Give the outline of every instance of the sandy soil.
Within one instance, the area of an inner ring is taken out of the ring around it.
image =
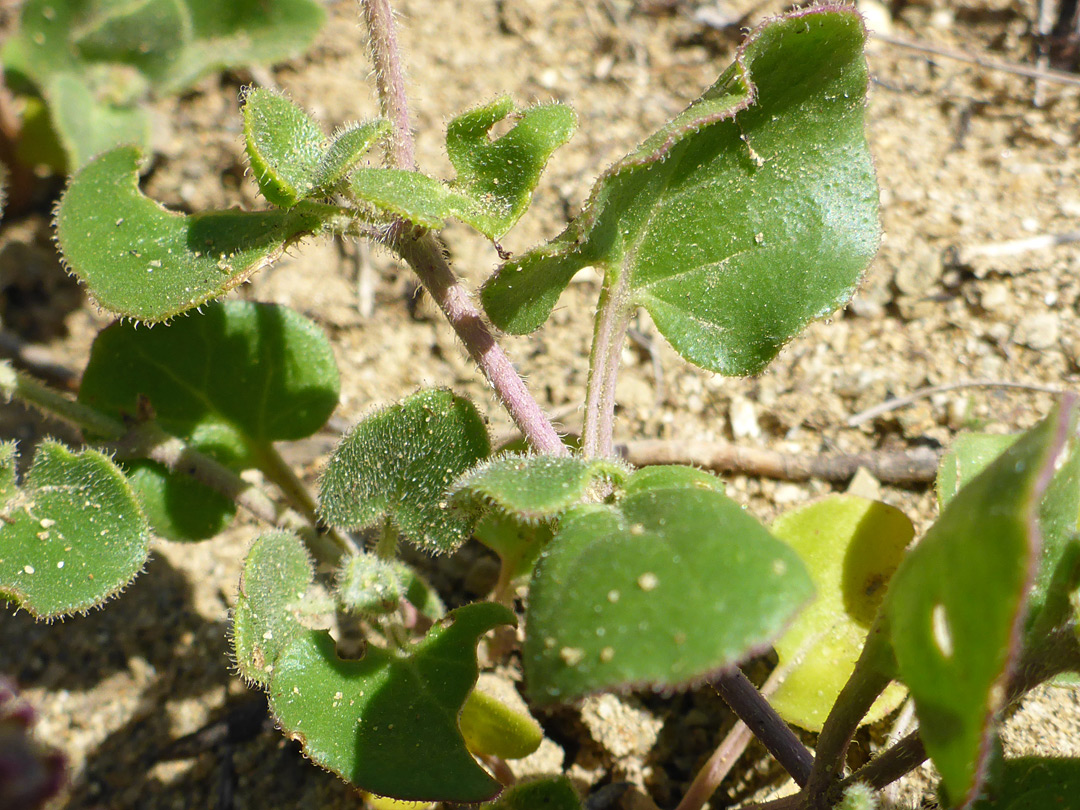
[[[887,398],[933,384],[984,379],[1069,387],[1080,373],[1080,242],[995,257],[986,248],[1007,241],[1078,230],[1080,202],[1080,88],[1044,83],[947,59],[934,59],[878,41],[868,52],[874,78],[867,130],[878,165],[885,239],[856,300],[842,313],[805,331],[761,377],[733,381],[683,364],[643,315],[635,325],[642,340],[626,345],[616,438],[727,439],[799,453],[946,444],[958,429],[1015,430],[1033,424],[1051,405],[1050,395],[992,388],[959,390],[930,397],[853,429],[848,417]],[[43,714],[40,735],[70,755],[75,785],[63,808],[357,807],[356,793],[307,763],[275,732],[175,751],[171,742],[223,716],[248,694],[229,669],[225,632],[242,556],[258,527],[243,523],[218,540],[191,547],[158,542],[149,568],[109,609],[52,626],[35,625],[26,615],[0,615],[0,669],[18,678]],[[579,133],[554,157],[531,211],[503,243],[515,253],[558,232],[601,170],[708,86],[728,63],[738,35],[702,24],[708,13],[753,22],[784,7],[781,2],[661,2],[542,0],[401,0],[397,4],[408,63],[420,166],[436,174],[450,173],[441,140],[448,116],[504,92],[523,102],[557,99],[573,104],[580,116]],[[510,425],[434,308],[391,257],[325,241],[303,246],[240,292],[245,297],[287,303],[319,321],[334,339],[345,384],[338,417],[344,424],[425,384],[450,385],[474,398],[499,432]],[[552,737],[536,770],[565,767],[585,791],[624,780],[635,788],[594,807],[672,806],[732,721],[717,696],[704,691],[671,697],[644,695],[590,705],[583,720],[567,709],[544,719]],[[242,159],[237,93],[250,76],[233,73],[159,107],[159,157],[146,189],[164,202],[187,209],[259,204]],[[6,223],[0,237],[3,324],[78,368],[105,317],[86,304],[54,263],[44,216]],[[1013,63],[1033,63],[1034,0],[916,0],[863,6],[879,30]],[[378,113],[353,0],[330,0],[331,21],[309,55],[262,74],[315,112],[327,128]],[[546,330],[506,343],[543,403],[571,429],[579,425],[596,277],[585,277],[572,284]],[[1080,755],[1077,695],[1058,689],[1020,714],[1011,747]],[[763,519],[836,487],[823,483],[791,484],[733,476],[730,492]],[[459,273],[478,284],[499,262],[491,244],[453,224],[445,234]],[[712,804],[719,808],[783,781],[753,748]],[[909,511],[923,526],[934,514],[933,498],[922,486],[904,489],[863,481],[861,489]],[[473,550],[448,563],[447,578],[480,591],[491,566]],[[55,427],[9,407],[0,421],[3,434],[24,440]],[[325,433],[288,453],[311,476],[335,438]],[[365,317],[358,305],[356,274],[360,262],[370,262],[377,275],[374,313]],[[917,784],[898,799],[918,801]]]

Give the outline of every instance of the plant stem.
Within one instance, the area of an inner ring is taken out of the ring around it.
[[[875,789],[881,789],[896,781],[923,763],[928,758],[918,731],[909,734],[893,746],[872,760],[840,783],[841,790],[856,782],[862,782]]]
[[[306,518],[294,510],[278,504],[259,488],[245,481],[234,472],[207,455],[192,448],[180,439],[169,435],[154,422],[146,422],[136,426],[122,438],[105,447],[121,458],[133,458],[146,459],[160,463],[172,472],[186,475],[231,499],[259,519],[276,527],[297,533],[319,561],[334,565],[348,549],[350,545],[339,536],[315,529]]]
[[[886,628],[879,619],[871,628],[859,658],[849,679],[839,694],[819,736],[813,768],[804,789],[806,810],[825,810],[832,805],[835,790],[838,786],[837,778],[844,765],[848,748],[860,722],[892,679],[886,673],[887,667],[885,663],[891,655]]]
[[[712,684],[734,712],[747,726],[799,786],[806,786],[815,758],[786,723],[780,717],[757,689],[737,667],[720,675]]]
[[[432,233],[424,233],[418,236],[408,233],[397,239],[394,246],[405,261],[410,265],[444,313],[468,351],[525,437],[538,452],[553,455],[567,455],[569,451],[513,366],[512,362],[495,340],[474,303],[447,263],[441,245]]]
[[[260,471],[281,490],[287,502],[306,519],[308,524],[319,532],[331,535],[336,545],[346,551],[355,552],[358,546],[351,537],[324,523],[318,513],[318,505],[308,488],[284,459],[271,442],[249,443],[248,447]]]
[[[594,324],[594,335],[592,351],[590,355],[590,370],[586,396],[582,448],[584,457],[608,457],[612,455],[615,399],[615,391],[623,342],[629,321],[630,310],[626,305],[626,274],[611,271],[605,277],[605,283],[599,298]]]
[[[162,464],[171,471],[189,476],[229,498],[264,522],[298,533],[319,561],[333,564],[350,548],[349,542],[336,533],[320,531],[300,513],[277,504],[259,488],[247,483],[232,471],[209,456],[192,448],[180,439],[168,435],[155,422],[144,422],[130,429],[121,421],[72,399],[14,368],[7,361],[0,361],[0,395],[9,400],[15,397],[104,441],[104,449],[114,452],[122,458],[145,458]]]
[[[740,718],[697,774],[676,810],[699,810],[712,796],[729,773],[753,737],[753,733]],[[787,675],[785,668],[776,667],[761,688],[760,692],[762,697],[766,698],[776,690]]]
[[[412,169],[415,165],[413,140],[409,118],[408,104],[396,33],[396,29],[390,0],[362,0],[361,4],[370,38],[370,48],[375,71],[377,89],[384,114],[391,123],[393,128],[391,143],[391,160],[397,168]]]
[[[33,378],[24,372],[18,371],[7,361],[0,361],[0,394],[7,400],[17,398],[48,415],[58,418],[89,434],[116,441],[126,434],[127,428],[124,423],[70,398]]]
[[[442,246],[433,234],[406,226],[405,221],[398,221],[386,235],[386,241],[412,268],[445,315],[516,424],[538,452],[556,455],[568,455],[568,450],[485,323],[479,310],[448,264]],[[409,123],[408,106],[392,11],[388,0],[363,0],[362,6],[370,36],[370,45],[382,107],[393,128],[393,137],[389,158],[397,168],[412,169],[415,163],[413,138]]]

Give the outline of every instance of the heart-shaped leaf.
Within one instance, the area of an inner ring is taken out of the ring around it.
[[[372,526],[386,517],[408,539],[429,552],[451,551],[465,540],[472,524],[468,517],[448,510],[444,494],[454,481],[490,453],[490,443],[482,418],[470,401],[443,389],[422,390],[397,404],[366,417],[342,440],[319,480],[321,512],[330,524],[350,529]]]
[[[571,277],[585,265],[603,268],[609,298],[627,318],[635,305],[644,307],[672,346],[687,360],[715,372],[744,375],[758,372],[810,321],[836,309],[849,299],[878,245],[877,188],[863,127],[867,71],[863,55],[865,31],[857,12],[834,5],[795,12],[764,24],[739,48],[734,65],[694,104],[602,175],[581,215],[557,239],[503,266],[482,290],[485,309],[497,327],[519,335],[542,326]]]
[[[288,211],[246,212],[233,210],[184,215],[170,212],[140,192],[137,185],[140,154],[135,147],[120,147],[98,157],[75,175],[59,204],[56,221],[58,241],[67,266],[89,289],[99,305],[120,316],[151,322],[166,320],[224,294],[276,259],[289,244],[321,229],[321,218],[309,208],[300,205]]]
[[[269,691],[271,708],[279,725],[291,736],[301,741],[306,755],[359,788],[401,799],[475,802],[492,798],[501,788],[470,756],[458,726],[458,715],[477,678],[476,645],[483,634],[497,626],[515,623],[512,612],[495,603],[473,603],[451,612],[404,654],[369,645],[362,660],[341,660],[328,633],[310,631],[299,636],[276,661]]]
[[[338,402],[339,379],[333,352],[322,330],[308,319],[284,306],[235,301],[207,305],[202,312],[149,331],[128,323],[115,323],[101,332],[95,340],[79,392],[80,401],[115,417],[133,417],[141,413],[139,401],[146,401],[164,430],[236,469],[258,466],[259,449],[275,441],[301,439],[320,429]],[[167,519],[154,521],[155,530],[174,539],[201,539],[230,517],[235,507],[205,487],[168,472],[161,465],[140,464],[134,480],[153,506],[151,517],[163,511]]]
[[[532,192],[551,154],[572,136],[577,121],[571,109],[561,104],[538,105],[517,113],[517,121],[507,133],[493,140],[488,137],[489,130],[514,112],[513,102],[506,97],[456,117],[448,126],[447,147],[450,158],[458,173],[455,180],[446,184],[416,172],[391,169],[361,168],[350,177],[350,190],[353,196],[393,216],[399,216],[426,228],[442,228],[448,218],[457,218],[490,238],[499,238],[513,226],[530,204]]]
[[[458,726],[458,716],[477,679],[476,646],[482,635],[500,624],[514,624],[513,613],[494,603],[474,603],[452,612],[430,630],[424,639],[405,650],[388,650],[370,644],[360,660],[340,660],[329,633],[304,629],[298,618],[298,605],[312,583],[312,564],[298,537],[277,531],[259,537],[246,559],[233,630],[234,649],[243,674],[267,688],[272,712],[283,731],[301,742],[307,756],[360,789],[401,799],[476,802],[495,796],[500,787],[471,757]]]
[[[84,611],[101,604],[127,586],[141,570],[147,558],[150,537],[148,524],[123,474],[108,458],[92,449],[73,454],[57,442],[45,441],[40,445],[20,490],[15,484],[15,451],[13,443],[0,444],[0,595],[17,603],[37,618],[48,619]]]
[[[787,722],[818,733],[841,690],[850,677],[891,578],[914,536],[914,527],[903,512],[885,504],[849,495],[835,495],[782,515],[771,528],[772,534],[795,549],[809,571],[816,596],[775,644],[780,666],[785,672],[784,681],[768,700]],[[900,705],[906,692],[900,687],[892,684],[863,719],[862,724],[875,723]]]
[[[577,457],[557,457],[541,455],[504,454],[470,470],[453,486],[450,496],[451,505],[475,513],[495,509],[530,525],[557,517],[574,504],[581,502],[599,480],[620,480],[626,476],[626,469],[608,460],[588,460]]]
[[[615,505],[599,504],[575,506],[564,515],[556,535],[542,555],[532,580],[523,662],[529,693],[536,703],[572,700],[591,692],[646,683],[666,687],[682,686],[733,665],[773,639],[812,593],[810,579],[794,551],[776,539],[732,500],[713,490],[696,486],[636,491]]]
[[[993,742],[993,722],[1001,709],[1007,682],[1022,645],[1027,592],[1036,576],[1040,556],[1039,505],[1074,426],[1075,403],[1070,402],[1027,433],[953,496],[938,520],[905,559],[894,576],[885,602],[899,674],[914,698],[922,740],[941,775],[944,788],[954,805],[967,805],[980,790]]]

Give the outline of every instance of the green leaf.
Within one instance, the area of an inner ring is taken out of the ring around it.
[[[389,651],[369,644],[362,660],[339,660],[332,639],[326,632],[306,632],[293,641],[276,662],[269,691],[271,708],[282,730],[302,743],[306,755],[361,789],[401,799],[472,803],[492,798],[501,788],[470,756],[458,726],[458,715],[477,678],[476,647],[480,637],[495,626],[514,623],[513,613],[495,603],[474,603],[453,611],[407,652]]]
[[[504,513],[493,511],[484,516],[475,527],[474,536],[481,543],[496,553],[502,562],[503,576],[510,581],[530,574],[541,552],[553,537],[553,530],[550,523],[528,524]]]
[[[79,400],[113,416],[136,416],[140,397],[147,398],[160,425],[174,436],[241,455],[254,444],[305,438],[319,430],[337,405],[340,381],[332,349],[321,327],[293,310],[279,305],[230,300],[205,306],[202,312],[154,329],[140,329],[129,323],[115,323],[101,332],[95,340],[79,392]]]
[[[326,148],[326,138],[315,120],[294,103],[278,92],[264,89],[253,89],[245,95],[243,107],[244,134],[247,154],[255,177],[264,196],[271,204],[284,208],[290,208],[310,194],[316,185],[314,179]]]
[[[470,401],[443,389],[427,389],[363,419],[341,442],[320,479],[320,502],[323,515],[329,524],[349,529],[370,527],[386,517],[408,539],[429,552],[451,551],[465,540],[472,524],[468,517],[446,509],[445,491],[462,474],[491,452],[484,421]]]
[[[1019,438],[1019,434],[993,434],[965,433],[957,436],[940,462],[936,479],[936,489],[938,497],[939,509],[943,510],[961,487],[979,474]]]
[[[209,73],[240,65],[257,64],[273,64],[293,57],[310,47],[326,18],[322,5],[314,0],[231,0],[225,3],[218,0],[183,0],[189,10],[193,34],[182,55],[172,67],[172,74],[158,92],[174,93],[190,86],[201,77]]]
[[[542,326],[571,277],[585,265],[603,268],[607,293],[627,318],[635,305],[644,307],[672,346],[688,361],[717,372],[742,375],[759,372],[806,323],[834,311],[849,299],[878,245],[877,188],[863,127],[867,72],[862,50],[866,33],[856,11],[834,7],[806,9],[765,23],[739,49],[735,63],[699,100],[602,175],[581,215],[557,239],[507,264],[485,285],[482,297],[486,311],[498,328],[520,335]]]
[[[624,495],[627,496],[651,490],[656,491],[666,489],[702,489],[725,493],[723,481],[711,473],[695,468],[682,465],[654,465],[637,470],[624,485]]]
[[[312,583],[315,568],[301,541],[294,535],[284,532],[269,532],[261,535],[252,546],[245,560],[236,607],[233,615],[232,634],[233,650],[238,669],[244,678],[265,687],[269,685],[276,661],[292,641],[305,630],[299,621],[297,607]]]
[[[1078,524],[1080,520],[1080,442],[1073,436],[1063,463],[1058,468],[1040,503],[1039,510],[1039,526],[1042,538],[1039,568],[1029,599],[1029,632],[1037,625],[1047,631],[1068,617],[1067,591],[1076,585],[1075,565],[1068,556],[1068,548],[1076,543]],[[1003,435],[971,433],[958,436],[942,459],[937,478],[939,504],[944,508],[959,488],[974,478],[1018,439],[1020,434]]]
[[[235,470],[258,465],[260,448],[275,441],[301,439],[319,430],[338,402],[339,379],[333,352],[321,328],[292,309],[276,305],[235,301],[206,305],[203,312],[148,331],[129,323],[115,323],[96,336],[80,388],[78,400],[112,416],[132,418],[140,414],[140,400],[148,403],[162,428]],[[168,538],[195,540],[210,536],[227,522],[236,509],[231,502],[205,486],[157,465],[145,464],[132,468],[133,481],[147,500],[154,529]]]
[[[313,177],[314,192],[321,196],[327,195],[346,180],[349,174],[356,168],[360,161],[377,142],[387,136],[391,129],[390,123],[383,118],[350,126],[335,133],[319,162]]]
[[[571,781],[566,776],[545,777],[519,783],[507,788],[495,802],[483,806],[483,810],[582,810],[582,804]]]
[[[459,115],[449,123],[446,140],[448,155],[458,174],[451,187],[463,194],[469,204],[463,207],[459,215],[461,219],[489,237],[498,238],[512,227],[530,205],[532,193],[548,160],[555,150],[570,140],[576,127],[576,116],[570,108],[558,103],[533,106],[517,114],[515,123],[505,134],[493,140],[489,139],[489,131],[496,124],[516,112],[510,97],[502,97],[491,103]]]
[[[956,493],[920,543],[910,552],[894,576],[885,602],[900,677],[914,698],[922,739],[954,804],[966,805],[980,789],[993,741],[993,724],[1002,706],[1007,678],[1019,654],[1026,611],[1026,594],[1037,572],[1041,541],[1038,525],[1038,507],[1073,426],[1075,406],[1071,403],[1035,427]]]
[[[147,111],[125,100],[118,104],[108,99],[108,87],[101,84],[108,79],[99,75],[97,85],[91,83],[92,74],[71,72],[51,74],[42,85],[41,92],[48,106],[51,122],[67,157],[68,166],[72,169],[83,167],[94,157],[122,143],[134,144],[141,150],[149,150],[151,138],[151,120]]]
[[[53,124],[72,168],[79,168],[98,153],[127,142],[149,147],[149,118],[143,104],[152,96],[178,92],[213,70],[245,64],[268,63],[292,56],[309,46],[325,17],[319,5],[311,0],[234,0],[226,4],[213,0],[101,0],[97,2],[27,0],[20,18],[20,29],[4,46],[3,61],[23,82],[32,84],[48,102]]]
[[[388,613],[396,609],[405,593],[402,571],[405,567],[398,561],[385,560],[373,554],[361,551],[346,558],[339,567],[335,596],[341,606],[345,609],[363,616],[376,616]]]
[[[782,683],[769,701],[785,721],[818,733],[841,690],[850,677],[893,574],[914,536],[914,527],[903,512],[885,504],[849,495],[835,495],[782,515],[771,528],[773,535],[793,547],[809,571],[815,590],[815,600],[801,612],[775,645],[780,667],[787,672]],[[895,709],[906,695],[902,687],[891,685],[860,723],[875,723]]]
[[[364,168],[355,171],[350,178],[350,190],[356,199],[366,202],[391,215],[399,216],[426,228],[442,228],[448,218],[457,218],[492,239],[498,239],[511,228],[529,206],[532,192],[544,167],[554,150],[568,141],[577,125],[573,111],[561,104],[538,105],[517,113],[517,121],[507,133],[493,140],[488,135],[490,128],[515,112],[512,101],[505,97],[490,104],[462,114],[449,123],[446,147],[458,176],[447,185],[417,172],[396,169]]]
[[[87,287],[100,306],[118,315],[144,321],[162,321],[221,296],[276,259],[284,249],[300,237],[320,231],[320,216],[309,207],[299,206],[287,212],[212,211],[189,216],[170,212],[140,192],[137,185],[140,154],[135,147],[122,147],[101,155],[75,175],[62,198],[57,211],[57,238],[67,266]]]
[[[612,461],[542,455],[505,454],[490,460],[470,470],[450,490],[450,505],[475,513],[496,509],[525,523],[532,524],[557,517],[570,507],[586,498],[592,488],[601,480],[620,480],[626,476],[626,469]]]
[[[543,739],[543,731],[534,718],[511,708],[495,697],[479,690],[472,690],[462,708],[459,720],[460,730],[470,751],[479,754],[509,759],[520,759],[528,756],[536,751]]]
[[[669,688],[697,681],[738,662],[773,639],[811,594],[812,585],[798,556],[722,493],[702,488],[639,490],[616,505],[591,504],[572,507],[564,516],[555,537],[541,556],[531,586],[523,656],[528,691],[536,703],[572,700],[594,691],[646,683]]]
[[[13,444],[0,444],[0,594],[39,618],[50,619],[88,610],[117,594],[135,578],[146,562],[150,537],[148,524],[123,474],[107,457],[90,449],[73,454],[57,442],[45,441],[40,445],[21,489],[16,489],[14,474],[15,455]]]
[[[124,461],[123,468],[156,536],[179,542],[205,540],[216,536],[228,527],[237,510],[235,501],[185,475],[171,473],[162,465],[148,461]]]
[[[973,810],[1080,810],[1080,758],[1044,758],[1031,756],[1006,759],[1000,776],[988,787],[986,796],[981,798],[972,805]]]

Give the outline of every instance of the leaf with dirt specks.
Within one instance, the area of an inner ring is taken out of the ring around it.
[[[863,129],[867,72],[863,51],[866,32],[856,10],[834,6],[802,10],[764,23],[739,49],[735,64],[695,103],[602,175],[581,215],[556,239],[501,267],[483,288],[483,305],[496,326],[519,335],[542,326],[573,274],[587,265],[604,270],[605,299],[626,319],[638,305],[648,311],[660,332],[685,359],[705,368],[734,376],[759,372],[810,321],[828,314],[848,301],[878,245],[878,190]]]
[[[20,489],[15,484],[15,447],[11,442],[0,446],[0,594],[40,619],[50,619],[88,610],[101,604],[127,586],[143,568],[147,558],[150,535],[148,524],[125,476],[104,454],[88,449],[74,454],[53,440],[41,443]]]

